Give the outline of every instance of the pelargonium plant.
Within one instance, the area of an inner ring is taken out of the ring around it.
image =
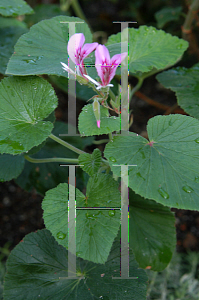
[[[1,66],[1,71],[4,76],[0,83],[0,177],[2,182],[14,179],[18,185],[30,192],[33,188],[44,197],[42,204],[44,224],[46,228],[29,234],[13,249],[8,259],[4,288],[4,300],[61,299],[104,299],[108,300],[125,299],[146,300],[147,279],[146,268],[157,272],[166,268],[170,261],[176,245],[175,220],[171,208],[198,210],[199,202],[199,123],[198,82],[199,68],[198,64],[189,69],[181,67],[171,67],[180,60],[189,45],[186,41],[150,26],[141,26],[137,29],[129,28],[110,36],[105,46],[94,42],[88,25],[79,18],[64,16],[58,16],[33,25],[29,30],[17,20],[13,20],[14,28],[21,28],[21,35],[17,41],[13,52]],[[129,103],[135,93],[142,85],[144,79],[157,73],[157,79],[162,85],[175,91],[178,103],[188,115],[172,114],[163,116],[159,115],[149,119],[147,126],[148,139],[129,130],[131,123],[128,113]],[[68,83],[76,81],[75,97],[87,101],[78,117],[78,134],[70,135],[72,125],[65,122],[56,121],[54,112],[59,104],[52,83],[68,93]],[[137,78],[137,84],[126,91],[122,83],[128,80],[128,71],[130,76]],[[76,22],[76,32],[68,38],[70,22]],[[27,13],[29,7],[22,5],[18,14]],[[85,153],[85,147],[93,144],[93,153]],[[121,128],[124,110],[127,129]],[[123,43],[128,44],[128,53],[123,51]]]

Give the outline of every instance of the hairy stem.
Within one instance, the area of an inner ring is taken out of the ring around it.
[[[24,155],[24,158],[28,161],[32,163],[42,163],[57,162],[76,164],[80,163],[79,162],[78,159],[64,158],[49,158],[39,159],[33,158],[27,155]]]
[[[85,153],[85,152],[75,147],[64,141],[56,136],[52,134],[48,137],[59,143],[65,147],[78,154],[80,154]]]
[[[186,33],[191,32],[192,28],[192,23],[194,19],[196,16],[196,14],[199,9],[199,0],[194,0],[191,5],[188,12],[186,17],[185,20],[185,21],[182,27],[182,31],[186,34]]]
[[[135,92],[139,90],[139,89],[142,85],[144,78],[138,78],[138,81],[135,87],[131,90],[130,95],[129,99],[130,97],[130,101],[131,100]]]
[[[107,139],[103,139],[101,140],[93,141],[93,144],[99,145],[100,144],[107,143],[110,141]]]

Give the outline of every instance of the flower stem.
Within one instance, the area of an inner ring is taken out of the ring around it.
[[[113,101],[115,102],[116,98],[115,94],[113,93],[111,89],[109,89],[109,94]]]
[[[101,140],[93,141],[93,144],[99,145],[100,144],[107,143],[110,141],[107,139],[103,139]]]
[[[184,34],[189,33],[192,31],[192,25],[194,18],[198,17],[197,16],[197,13],[199,9],[199,0],[193,0],[191,6],[190,4],[189,10],[185,19],[185,21],[183,25],[182,30]]]
[[[109,141],[112,141],[113,139],[112,133],[107,134],[109,135]]]
[[[52,134],[50,134],[49,138],[50,138],[59,143],[65,147],[69,149],[78,154],[80,154],[85,153],[85,152],[75,147],[64,141],[56,136]]]
[[[130,95],[129,99],[130,97],[130,101],[131,100],[134,94],[138,89],[139,91],[139,89],[142,85],[144,78],[143,77],[139,77],[138,80],[138,81],[135,87],[131,90]]]
[[[77,164],[79,163],[78,159],[64,158],[49,158],[39,159],[33,158],[27,155],[24,155],[24,158],[28,161],[32,163],[41,163],[56,162],[69,163],[73,164]]]
[[[71,5],[73,9],[77,17],[78,17],[86,22],[90,28],[90,29],[92,33],[92,30],[86,17],[80,5],[79,4],[78,0],[60,0],[61,4],[60,6],[62,11],[63,11],[67,12]]]

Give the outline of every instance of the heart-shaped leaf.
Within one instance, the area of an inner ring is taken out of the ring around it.
[[[155,13],[155,20],[156,18],[158,28],[161,28],[166,24],[171,21],[177,21],[179,18],[181,14],[182,10],[182,6],[174,7],[168,7],[169,6],[162,8],[162,9]]]
[[[76,216],[76,250],[79,257],[98,263],[105,263],[107,259],[113,242],[118,232],[120,221],[120,211],[107,209],[97,210],[98,209],[80,210],[77,209]],[[57,241],[63,246],[67,248],[68,244],[68,185],[63,183],[58,185],[57,187],[47,192],[42,204],[44,212],[43,216],[46,228],[50,230]],[[76,189],[76,203],[77,207],[83,206],[86,207],[86,204],[91,207],[101,206],[102,207],[111,207],[115,202],[120,206],[120,194],[117,188],[117,184],[110,175],[99,174],[89,179],[88,185],[89,187],[86,196]],[[100,183],[93,190],[93,185],[98,182]],[[71,222],[75,221],[75,218],[71,218]],[[81,204],[85,202],[85,206]],[[111,196],[112,204],[110,198]],[[111,204],[106,204],[110,202]]]
[[[23,155],[17,155],[2,154],[4,155],[0,155],[0,181],[8,181],[19,176],[22,171],[23,170],[25,161]]]
[[[27,14],[31,14],[34,12],[30,6],[25,2],[27,1],[19,0],[1,0],[0,7],[0,14],[7,17],[10,16],[17,16]]]
[[[159,74],[157,76],[158,81],[162,84],[167,88],[169,88],[176,93],[178,103],[187,113],[196,118],[199,119],[199,99],[198,94],[199,96],[199,63],[188,69],[187,69],[183,67],[177,67],[177,68],[166,71]]]
[[[130,250],[129,268],[130,276],[138,277],[135,279],[125,279],[115,280],[111,277],[120,277],[120,246],[118,242],[114,244],[108,259],[105,265],[96,264],[77,258],[76,278],[72,279],[68,279],[68,255],[66,249],[59,245],[57,243],[49,231],[44,229],[27,235],[22,242],[15,247],[7,261],[7,273],[5,279],[4,296],[4,300],[24,300],[41,299],[56,300],[60,299],[65,300],[84,300],[102,299],[111,300],[131,300],[136,294],[136,300],[145,300],[146,296],[147,276],[145,271],[138,268],[137,264],[131,251]]]
[[[130,203],[129,210],[129,245],[133,250],[136,260],[141,268],[147,268],[156,271],[160,271],[166,268],[172,257],[176,244],[175,217],[168,207],[162,205],[152,200],[147,199],[135,194],[130,188],[129,193],[129,199]]]
[[[158,30],[151,26],[141,26],[137,29],[131,28],[128,29],[129,39],[128,43],[129,47],[129,71],[133,73],[139,77],[141,75],[136,72],[146,73],[154,69],[154,73],[159,70],[167,68],[171,66],[177,62],[181,57],[183,53],[187,48],[188,44],[186,41],[175,36],[172,36],[162,30]],[[106,45],[116,44],[121,43],[121,33],[116,33],[118,34],[110,36]],[[127,28],[122,33],[126,39],[127,44]],[[125,42],[125,39],[122,41]],[[118,52],[121,53],[121,50]]]
[[[12,56],[9,62],[6,74],[19,75],[32,75],[41,74],[56,75],[68,77],[68,73],[63,70],[60,62],[68,63],[68,59],[67,46],[69,34],[68,23],[71,22],[81,22],[80,24],[76,24],[76,33],[82,33],[85,35],[86,43],[92,42],[92,36],[87,24],[82,20],[76,17],[58,16],[51,19],[42,21],[32,26],[29,32],[21,37],[20,38],[15,46],[15,52]],[[60,23],[65,22],[67,23]]]
[[[44,79],[37,77],[21,78],[23,77],[9,77],[2,80],[0,84],[0,153],[18,154],[30,150],[31,148],[40,144],[50,135],[53,127],[53,123],[42,120],[45,118],[57,107],[57,98],[51,85]]]
[[[152,199],[166,206],[193,210],[197,210],[199,203],[199,121],[191,117],[180,115],[170,115],[168,116],[157,116],[150,119],[147,126],[149,141],[140,136],[130,133],[125,136],[115,136],[112,142],[108,143],[105,150],[105,156],[109,161],[112,170],[115,175],[120,176],[120,167],[112,165],[116,164],[119,165],[124,164],[136,166],[129,167],[129,186],[137,193],[146,198]]]

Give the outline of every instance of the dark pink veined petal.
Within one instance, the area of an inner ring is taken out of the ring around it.
[[[114,55],[111,59],[111,65],[118,66],[120,63],[121,65],[121,54],[118,54]]]
[[[82,47],[81,54],[81,60],[82,60],[88,56],[91,52],[95,50],[98,45],[98,43],[87,43]]]
[[[67,49],[69,56],[74,63],[77,64],[79,63],[79,54],[81,51],[83,45],[85,41],[85,38],[83,33],[79,33],[72,35],[68,42]]]
[[[95,66],[98,74],[101,79],[103,85],[105,85],[105,82],[107,82],[107,80],[104,80],[104,74],[106,73],[104,67],[110,66],[110,55],[108,49],[103,45],[98,45],[98,46],[95,52]]]
[[[123,52],[125,53],[119,54],[114,55],[111,59],[111,66],[109,76],[109,83],[112,80],[115,75],[117,67],[118,67],[125,58],[127,56],[127,52]]]
[[[95,53],[96,60],[95,61],[95,66],[97,70],[97,72],[100,78],[101,78],[102,84],[104,86],[108,85],[115,75],[117,67],[121,64],[122,60],[126,57],[127,53],[118,54],[114,55],[110,60],[110,55],[108,49],[103,45],[99,45],[96,50]]]

